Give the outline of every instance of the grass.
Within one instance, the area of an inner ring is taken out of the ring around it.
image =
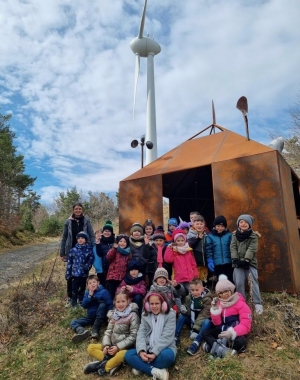
[[[1,380],[39,380],[57,380],[89,378],[82,373],[83,366],[91,360],[86,351],[88,341],[75,346],[71,341],[72,332],[69,326],[70,321],[83,313],[80,309],[75,311],[64,308],[65,296],[64,265],[54,253],[37,269],[16,287],[8,290],[0,300],[0,356]],[[298,298],[290,296],[285,293],[263,294],[265,310],[263,315],[258,317],[254,315],[253,328],[249,338],[248,348],[245,354],[220,360],[211,360],[208,355],[201,351],[195,356],[191,357],[184,352],[190,343],[187,330],[183,330],[182,337],[175,365],[170,370],[170,378],[175,380],[218,380],[272,380],[295,380],[300,378],[300,343],[299,339],[300,323],[300,302]],[[116,375],[119,380],[128,380],[133,378],[129,367],[125,367]],[[145,375],[137,379],[149,379]],[[91,374],[90,378],[96,378]]]

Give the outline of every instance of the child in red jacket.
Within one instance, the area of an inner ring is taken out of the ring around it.
[[[244,352],[246,345],[246,335],[251,331],[252,319],[251,310],[240,293],[235,292],[235,285],[229,281],[225,275],[220,275],[218,283],[216,285],[216,292],[219,298],[214,298],[212,302],[210,311],[212,322],[216,326],[203,332],[203,339],[207,342],[203,346],[204,352],[209,352],[214,356],[221,358],[225,357],[226,354],[233,355],[240,352]]]

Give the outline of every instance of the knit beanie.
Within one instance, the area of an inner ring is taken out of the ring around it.
[[[171,225],[175,226],[176,228],[178,226],[178,222],[177,222],[176,218],[170,218],[168,221],[168,226]]]
[[[173,231],[172,236],[174,243],[178,237],[181,236],[183,237],[186,242],[187,240],[187,234],[182,230],[177,229]]]
[[[156,282],[156,279],[160,277],[163,277],[167,279],[168,281],[168,273],[166,269],[162,267],[163,268],[158,268],[155,272],[153,282]]]
[[[243,214],[239,216],[237,220],[237,226],[239,225],[239,221],[242,220],[246,221],[249,225],[249,228],[252,228],[254,222],[254,218],[251,215],[247,214]]]
[[[218,216],[214,219],[213,224],[214,228],[217,225],[223,225],[226,229],[227,227],[227,221],[225,217],[221,215],[219,216]]]
[[[102,229],[102,233],[104,230],[109,230],[112,234],[113,232],[113,226],[111,221],[109,220],[107,221],[106,221]]]
[[[190,226],[190,223],[184,221],[180,223],[177,228],[178,229],[188,228],[189,230]]]
[[[216,292],[216,293],[223,292],[227,290],[229,290],[233,293],[235,289],[235,285],[229,281],[226,275],[221,274],[219,277],[219,281],[217,283],[215,288]]]
[[[158,225],[156,229],[156,230],[160,230],[164,232],[164,229],[162,225]]]
[[[143,235],[143,228],[139,222],[136,222],[131,226],[130,231],[131,236],[134,231],[138,231],[142,234],[140,235]]]
[[[84,238],[86,241],[86,243],[89,239],[87,233],[83,231],[79,232],[76,236],[76,240],[77,239],[80,237]]]
[[[127,270],[128,272],[135,269],[140,271],[140,265],[138,261],[134,259],[130,261],[127,266]]]
[[[129,246],[129,237],[127,235],[123,234],[119,234],[116,239],[116,243],[118,244],[121,239],[125,239],[126,243],[127,243],[126,248]]]
[[[166,240],[165,234],[164,234],[163,230],[157,229],[159,230],[155,230],[151,238],[153,240],[159,239],[163,239]]]

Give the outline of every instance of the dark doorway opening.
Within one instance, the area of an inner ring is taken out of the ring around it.
[[[210,228],[215,217],[214,212],[214,203],[211,165],[207,166],[175,172],[163,175],[162,179],[163,183],[163,196],[169,199],[169,213],[170,217],[180,217],[183,221],[190,221],[190,211],[197,211],[204,216],[208,226]]]

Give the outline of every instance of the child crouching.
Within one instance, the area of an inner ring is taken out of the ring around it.
[[[235,285],[229,281],[225,275],[220,275],[218,283],[216,285],[216,292],[219,298],[214,298],[210,309],[212,321],[215,326],[203,332],[203,338],[207,343],[203,346],[204,352],[209,352],[214,356],[221,358],[225,357],[227,353],[231,355],[244,351],[246,347],[246,336],[251,330],[252,321],[251,310],[240,293],[234,292],[235,288]]]
[[[128,348],[134,347],[137,333],[140,323],[140,319],[138,313],[138,306],[130,301],[128,294],[122,292],[116,294],[114,302],[115,304],[115,309],[108,312],[109,323],[104,335],[102,344],[90,344],[87,350],[90,355],[98,360],[87,364],[84,368],[84,374],[97,373],[101,376],[104,376],[108,374],[112,376],[119,370],[124,360],[125,354]]]

